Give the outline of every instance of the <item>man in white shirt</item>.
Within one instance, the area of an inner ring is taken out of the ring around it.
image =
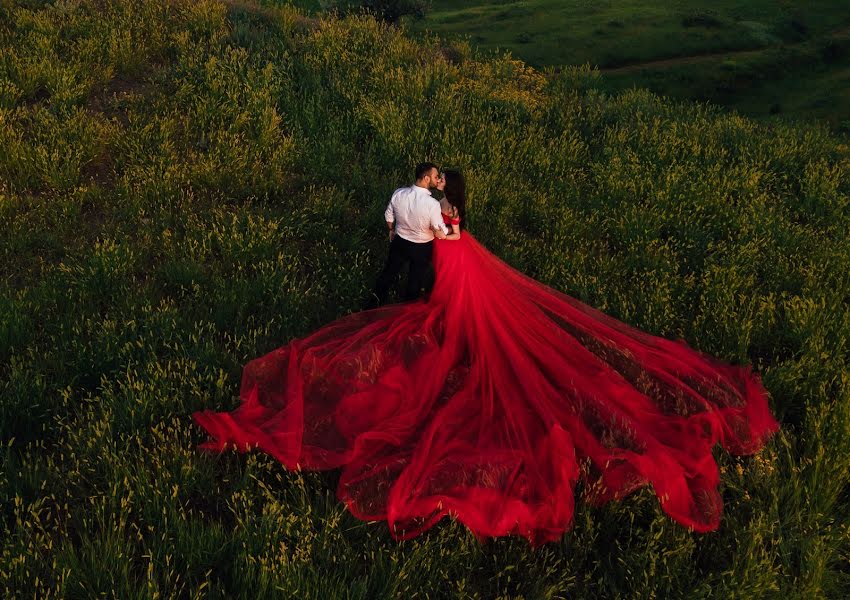
[[[442,218],[439,202],[430,194],[429,187],[435,187],[441,178],[437,166],[432,163],[422,163],[416,167],[415,182],[412,186],[397,189],[393,194],[385,212],[385,216],[391,241],[388,258],[385,266],[378,278],[374,290],[375,300],[380,306],[386,302],[390,286],[406,263],[410,264],[407,284],[404,295],[405,302],[419,298],[427,268],[431,260],[434,238],[443,239],[448,232]]]

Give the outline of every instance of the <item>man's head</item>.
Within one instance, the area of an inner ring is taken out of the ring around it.
[[[440,177],[438,166],[430,162],[425,162],[416,166],[415,173],[415,182],[417,186],[428,188],[436,187]]]

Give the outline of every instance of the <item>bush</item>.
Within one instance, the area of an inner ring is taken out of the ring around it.
[[[423,18],[431,6],[431,0],[329,0],[323,3],[323,8],[327,11],[337,12],[341,16],[362,12],[370,14],[381,20],[393,23],[398,23],[402,17],[409,16],[419,19]]]

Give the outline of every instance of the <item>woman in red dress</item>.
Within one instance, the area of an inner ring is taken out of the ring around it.
[[[757,452],[779,426],[769,411],[766,391],[750,368],[726,365],[679,342],[648,335],[521,274],[490,253],[464,229],[465,189],[461,173],[446,171],[444,219],[453,229],[448,239],[434,242],[435,287],[429,299],[351,314],[248,363],[243,372],[240,407],[230,413],[199,412],[193,418],[214,438],[203,446],[211,450],[260,448],[291,469],[342,469],[337,495],[356,517],[366,520],[386,520],[395,539],[417,536],[449,513],[481,538],[519,533],[535,544],[558,539],[572,525],[575,487],[580,476],[587,485],[586,499],[596,503],[619,498],[649,483],[669,517],[699,532],[717,529],[721,515],[718,468],[710,452],[716,443],[735,455]]]

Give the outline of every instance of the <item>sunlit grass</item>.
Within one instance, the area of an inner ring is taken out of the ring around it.
[[[846,502],[850,447],[850,274],[850,148],[824,128],[768,127],[700,105],[679,105],[635,89],[613,97],[601,91],[598,73],[574,68],[549,78],[513,59],[481,59],[467,46],[415,41],[369,19],[312,20],[291,8],[236,2],[9,2],[0,3],[0,460],[0,590],[4,596],[66,597],[529,597],[844,597],[850,533]],[[469,229],[500,256],[524,272],[649,332],[677,338],[731,362],[751,362],[761,371],[784,429],[760,456],[738,459],[718,452],[726,510],[719,532],[696,536],[664,516],[650,489],[598,510],[579,500],[574,528],[560,542],[532,550],[523,538],[480,542],[450,519],[409,543],[392,542],[385,525],[357,522],[334,497],[336,474],[291,473],[263,454],[209,456],[196,449],[204,437],[189,419],[192,410],[233,408],[244,362],[359,307],[386,255],[381,216],[388,195],[422,158],[461,169],[469,176]]]

